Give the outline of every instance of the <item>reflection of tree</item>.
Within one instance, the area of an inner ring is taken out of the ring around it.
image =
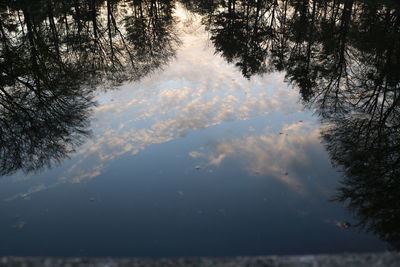
[[[210,32],[217,51],[230,62],[235,63],[246,77],[272,70],[285,71],[287,80],[298,88],[305,104],[316,110],[322,121],[329,125],[322,132],[322,136],[334,164],[344,169],[343,184],[336,199],[344,202],[353,210],[360,221],[359,225],[374,233],[397,249],[400,248],[400,201],[399,197],[400,183],[400,37],[400,9],[397,3],[391,1],[323,0],[276,0],[270,1],[254,0],[250,1],[231,0],[227,1],[213,1],[218,8],[214,8],[206,25]]]
[[[380,121],[371,121],[367,118],[348,118],[336,121],[334,125],[323,133],[323,137],[333,162],[343,168],[345,176],[339,189],[336,200],[343,202],[354,212],[359,220],[358,225],[375,234],[392,245],[395,249],[400,249],[400,197],[399,193],[400,187],[400,140],[400,134],[398,126],[382,125]]]
[[[347,41],[339,50],[342,59],[338,60],[336,69],[340,70],[331,74],[331,79],[336,82],[329,87],[313,89],[319,96],[315,100],[323,119],[330,123],[331,127],[321,133],[334,163],[343,167],[345,176],[338,194],[337,200],[345,202],[355,213],[359,220],[359,225],[369,231],[374,233],[397,249],[400,249],[400,201],[398,193],[400,189],[400,104],[399,82],[400,78],[400,14],[398,8],[387,9],[378,5],[365,4],[360,7],[363,12],[352,15],[353,21],[347,23]]]
[[[195,0],[181,0],[180,2],[184,4],[187,9],[193,12],[199,13],[206,16],[208,15],[212,15],[220,5],[220,1],[210,0],[203,0],[199,1]]]
[[[168,0],[149,0],[135,1],[119,4],[120,0],[76,0],[72,1],[42,0],[27,4],[23,1],[9,2],[8,10],[2,13],[2,17],[6,17],[3,38],[14,43],[13,49],[19,45],[29,45],[32,60],[41,65],[40,57],[45,53],[61,60],[65,64],[72,64],[94,78],[111,81],[116,84],[128,80],[136,80],[165,63],[173,56],[177,40],[173,32],[172,3]],[[133,18],[140,18],[141,23],[135,23]]]
[[[269,22],[271,18],[265,16],[267,10],[275,9],[274,3],[265,0],[247,1],[240,1],[232,0],[221,4],[224,8],[214,14],[213,15],[208,26],[212,35],[211,38],[216,48],[217,52],[221,53],[226,58],[228,62],[232,62],[241,69],[244,76],[248,78],[257,73],[265,72],[267,67],[266,62],[267,50],[269,49],[270,41],[273,37],[273,33],[271,32]]]
[[[125,17],[126,35],[126,39],[130,41],[135,47],[134,57],[142,62],[146,62],[146,66],[142,67],[145,72],[151,68],[158,67],[166,63],[174,54],[174,47],[178,41],[177,37],[172,34],[173,21],[172,12],[173,7],[171,1],[132,1],[133,14]]]
[[[317,26],[319,37],[312,41],[319,43],[315,48],[309,64],[317,71],[313,83],[306,87],[299,83],[305,101],[312,103],[321,117],[329,126],[322,132],[322,136],[334,164],[344,169],[344,177],[336,199],[345,203],[355,214],[359,220],[358,225],[374,233],[397,249],[400,249],[400,210],[398,192],[400,188],[400,156],[399,137],[400,123],[399,119],[400,41],[400,14],[398,8],[354,1],[347,1],[342,5],[328,9],[330,16],[325,15],[317,19],[321,26]],[[292,82],[297,83],[298,79],[292,77]],[[306,77],[311,72],[306,72],[301,77]],[[306,88],[309,94],[303,94]]]
[[[0,163],[0,175],[7,175],[20,169],[27,172],[38,169],[53,162],[59,162],[78,146],[87,134],[88,118],[92,104],[91,96],[94,89],[101,85],[117,85],[125,81],[139,79],[168,61],[173,55],[177,40],[172,33],[173,25],[171,1],[143,0],[131,5],[119,4],[118,0],[81,0],[61,1],[55,0],[21,1],[3,1],[0,5]],[[149,22],[140,28],[141,32],[132,38],[130,33],[136,30],[136,26],[130,24],[131,14],[135,12],[138,5],[146,6],[150,11],[141,15],[141,20]]]
[[[83,140],[82,138],[88,134],[87,127],[88,110],[92,104],[88,92],[77,87],[76,81],[71,80],[57,86],[64,86],[68,88],[58,87],[48,87],[44,85],[40,90],[40,94],[29,88],[34,86],[30,83],[17,81],[13,84],[8,84],[13,88],[2,89],[0,99],[0,175],[9,174],[19,169],[26,171],[38,169],[45,165],[50,165],[53,161],[58,162],[71,152]],[[24,78],[32,74],[27,72]]]

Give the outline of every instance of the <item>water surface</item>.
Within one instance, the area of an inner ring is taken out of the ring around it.
[[[153,257],[214,256],[357,252],[381,251],[399,248],[399,140],[400,13],[397,5],[387,1],[263,1],[194,1],[144,0],[140,1],[50,0],[46,1],[6,1],[0,5],[0,204],[0,255],[40,256]]]

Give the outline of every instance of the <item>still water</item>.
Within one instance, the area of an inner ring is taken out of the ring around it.
[[[400,91],[400,8],[390,1],[254,0],[250,1],[190,0],[72,0],[12,1],[2,0],[0,8],[0,255],[43,256],[149,257],[224,256],[381,251],[399,249],[400,235],[399,177],[400,171]]]

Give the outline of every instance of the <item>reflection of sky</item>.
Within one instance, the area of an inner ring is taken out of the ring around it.
[[[228,64],[221,57],[216,56],[205,32],[199,25],[196,17],[186,16],[182,10],[178,10],[181,16],[180,30],[183,43],[174,61],[162,71],[156,73],[135,84],[128,84],[119,89],[100,93],[97,99],[99,104],[96,110],[92,124],[94,135],[72,158],[70,165],[67,169],[57,170],[58,182],[79,182],[86,179],[91,179],[101,174],[110,162],[125,154],[136,154],[150,145],[162,143],[186,136],[188,133],[224,123],[245,120],[261,115],[265,115],[275,112],[281,112],[285,114],[300,112],[302,107],[296,103],[298,95],[283,82],[283,74],[275,73],[255,78],[249,81],[241,76],[235,67]],[[35,188],[32,192],[39,191]]]
[[[70,231],[83,246],[92,247],[92,252],[82,252],[82,255],[102,255],[100,251],[107,247],[109,255],[133,256],[126,248],[136,247],[138,256],[203,255],[222,255],[323,252],[369,250],[378,246],[373,239],[354,232],[337,229],[332,222],[346,218],[342,210],[335,205],[327,202],[334,192],[338,175],[331,167],[326,153],[319,141],[319,126],[314,117],[299,104],[297,92],[284,83],[284,73],[272,73],[249,80],[242,77],[237,69],[215,53],[206,33],[200,25],[197,17],[189,15],[179,8],[180,19],[179,30],[182,43],[175,60],[157,72],[137,83],[125,85],[118,89],[99,93],[97,99],[99,104],[95,111],[92,124],[93,136],[69,159],[60,166],[47,171],[29,176],[17,175],[0,180],[0,198],[4,200],[0,205],[6,219],[0,221],[0,234],[10,241],[19,239],[14,236],[18,226],[10,232],[10,225],[22,226],[22,230],[54,235],[55,239],[65,237]],[[113,248],[95,243],[94,235],[105,231],[104,236],[122,245]],[[62,251],[69,255],[80,255],[70,249],[75,242],[70,240]],[[329,236],[331,244],[326,244],[314,231],[320,231]],[[54,227],[56,216],[59,229],[44,230],[45,227]],[[47,237],[49,246],[57,241]],[[0,246],[0,251],[14,251]],[[89,198],[93,205],[86,205]],[[154,250],[153,255],[145,248]],[[206,242],[214,242],[216,247]]]

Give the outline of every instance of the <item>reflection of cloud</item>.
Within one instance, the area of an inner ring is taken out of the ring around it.
[[[4,199],[4,201],[11,201],[18,198],[29,198],[29,196],[33,194],[47,189],[49,187],[43,184],[41,184],[39,185],[33,186],[26,191],[27,192],[20,193],[8,198]]]
[[[70,181],[73,183],[79,183],[83,180],[91,179],[96,177],[101,174],[103,167],[102,165],[97,165],[99,166],[92,167],[90,171],[88,172],[80,170],[78,170],[75,172],[74,173],[73,179]],[[75,169],[70,169],[70,173],[71,172]],[[62,177],[61,179],[63,179]]]
[[[284,126],[280,134],[268,133],[263,135],[251,136],[244,138],[234,138],[223,142],[212,148],[209,152],[192,151],[189,155],[194,158],[202,158],[206,159],[209,165],[219,166],[226,160],[231,158],[240,160],[251,175],[265,176],[272,177],[280,181],[296,192],[303,194],[305,193],[305,187],[302,183],[300,177],[297,177],[295,173],[289,173],[288,170],[295,165],[306,165],[312,163],[306,150],[319,145],[319,131],[304,123],[299,123]]]
[[[193,151],[188,154],[193,158],[197,158],[201,156],[202,154],[201,153],[196,151]]]

